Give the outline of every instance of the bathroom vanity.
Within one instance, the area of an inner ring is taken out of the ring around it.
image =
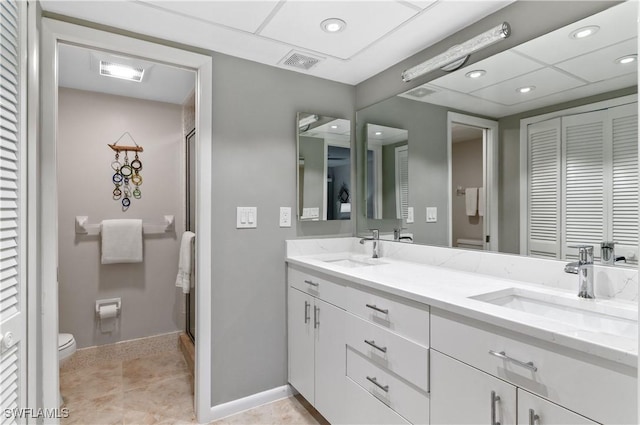
[[[637,272],[611,270],[611,277],[604,268],[597,270],[596,289],[602,283],[598,300],[582,300],[568,287],[564,275],[555,280],[551,275],[565,263],[491,253],[464,251],[380,241],[381,258],[371,259],[371,245],[360,245],[357,238],[287,241],[288,321],[289,343],[289,381],[330,423],[405,424],[487,423],[496,424],[637,424],[637,305],[629,299],[611,297],[601,292],[623,293],[610,282],[626,280],[625,290],[637,285]]]

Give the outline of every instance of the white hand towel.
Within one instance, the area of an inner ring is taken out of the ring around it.
[[[103,220],[101,226],[102,250],[101,264],[106,264],[129,263],[138,263],[143,261],[143,250],[142,235],[143,227],[142,220],[136,219],[120,219],[116,220]]]
[[[193,243],[195,236],[194,232],[187,231],[182,234],[179,256],[179,260],[178,271],[176,281],[176,287],[181,287],[185,295],[190,292],[192,279],[191,278],[193,270],[193,260],[192,256],[193,252]]]
[[[468,216],[475,216],[478,208],[478,189],[474,187],[472,188],[467,187],[465,190],[465,194],[466,214]]]
[[[484,187],[480,187],[479,189],[478,187],[478,215],[483,218],[485,211],[485,191]]]

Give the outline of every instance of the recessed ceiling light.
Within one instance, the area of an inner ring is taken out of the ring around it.
[[[382,132],[381,131],[377,131],[376,130],[375,135],[378,136],[382,135]]]
[[[336,18],[330,18],[321,22],[321,28],[326,32],[331,33],[335,33],[343,31],[346,27],[346,22],[340,19]]]
[[[333,129],[338,129],[338,125],[331,125],[330,128]]]
[[[637,59],[637,55],[633,54],[631,55],[627,55],[619,58],[615,60],[615,63],[620,64],[627,64],[635,62]]]
[[[142,81],[144,73],[144,68],[138,68],[127,65],[104,61],[100,60],[100,75],[105,76],[128,80],[138,82]]]
[[[528,93],[534,90],[535,90],[535,86],[527,86],[525,87],[521,87],[516,89],[517,92],[524,94]]]
[[[574,39],[582,39],[593,35],[601,28],[598,26],[592,25],[594,26],[589,26],[580,28],[574,31],[570,34],[570,37]]]
[[[483,70],[474,70],[465,74],[467,78],[475,79],[479,78],[485,75],[487,71]]]

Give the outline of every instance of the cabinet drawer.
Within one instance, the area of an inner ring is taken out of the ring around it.
[[[322,277],[318,274],[299,269],[289,265],[288,270],[288,281],[289,285],[295,288],[342,308],[344,308],[345,286],[331,281],[324,277]]]
[[[637,424],[637,369],[633,368],[553,344],[538,340],[497,327],[433,308],[431,319],[431,342],[433,348],[495,376],[499,377],[542,397],[601,423]],[[521,364],[493,355],[489,352],[500,353],[522,362]],[[532,361],[536,371],[525,364]]]
[[[578,425],[597,425],[597,423],[564,408],[518,388],[518,424],[542,425],[547,424]]]
[[[364,356],[370,361],[391,371],[424,390],[429,392],[429,350],[400,336],[351,314],[347,314],[346,327],[346,340],[347,344]]]
[[[429,402],[428,395],[414,386],[400,379],[386,370],[371,362],[351,348],[347,347],[347,376],[381,401],[413,424],[429,424]]]
[[[345,424],[384,425],[409,424],[409,422],[403,418],[364,389],[352,380],[346,376],[344,377],[345,383],[345,397],[348,401],[349,407],[345,413],[345,422],[339,422]]]
[[[429,347],[429,307],[425,305],[376,292],[368,292],[352,287],[347,287],[346,307],[347,311],[400,335],[425,347]]]

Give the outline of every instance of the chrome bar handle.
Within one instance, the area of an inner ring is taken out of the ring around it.
[[[535,413],[534,409],[529,409],[529,425],[539,425],[540,417]]]
[[[388,352],[387,351],[387,347],[381,347],[374,343],[376,342],[373,340],[370,341],[365,339],[364,342],[374,348],[384,353]]]
[[[319,325],[320,324],[319,319],[319,311],[320,311],[319,307],[315,306],[314,307],[314,328],[317,328]]]
[[[366,308],[367,307],[374,310],[384,314],[388,314],[389,310],[388,309],[384,309],[380,308],[375,305],[371,304],[366,304]]]
[[[378,382],[376,377],[371,377],[367,376],[366,379],[375,385],[379,388],[386,392],[390,391],[389,390],[389,386],[387,385],[382,385]]]
[[[319,283],[311,281],[312,280],[304,280],[304,282],[310,285],[317,287],[319,286]]]
[[[499,424],[501,423],[496,420],[496,404],[501,400],[500,396],[496,395],[496,391],[491,391],[491,425],[501,425]]]
[[[505,351],[497,352],[489,349],[489,354],[499,358],[516,364],[532,371],[535,372],[538,370],[532,361],[528,362],[524,362],[511,357],[506,355]]]
[[[304,315],[304,323],[307,324],[310,319],[309,312],[310,303],[306,301],[305,300],[305,305],[304,310],[305,308]]]

